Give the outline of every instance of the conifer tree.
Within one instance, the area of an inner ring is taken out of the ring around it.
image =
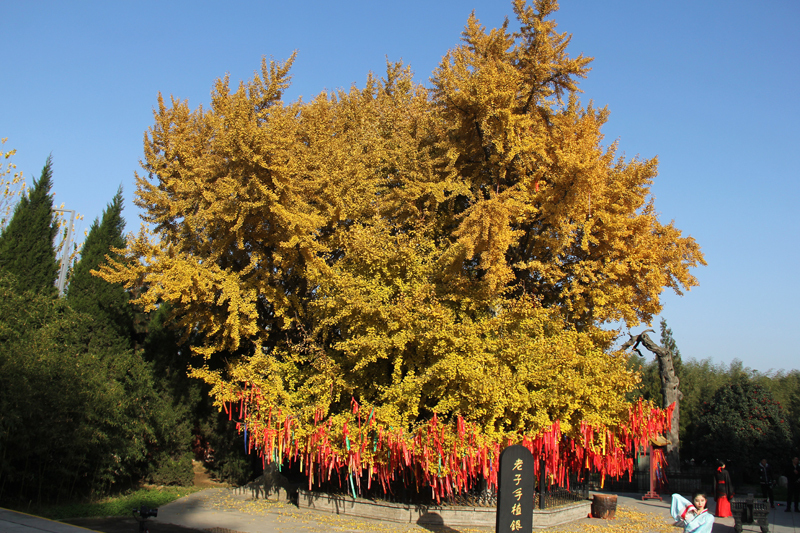
[[[675,372],[679,379],[682,378],[682,361],[680,351],[674,338],[671,328],[668,327],[667,322],[663,317],[660,322],[661,338],[660,338],[662,346],[671,352],[673,359],[673,364],[675,368]]]
[[[52,198],[50,193],[52,185],[52,158],[48,157],[39,179],[34,181],[33,187],[21,197],[8,224],[0,234],[0,268],[12,273],[16,278],[20,288],[46,294],[56,295],[55,283],[58,273],[58,266],[53,244],[57,231],[57,224],[54,216]]]
[[[91,226],[82,250],[80,259],[75,266],[67,293],[67,301],[73,309],[93,316],[99,323],[109,327],[130,344],[133,332],[133,312],[130,305],[128,292],[119,284],[112,284],[92,274],[107,256],[118,258],[111,249],[125,247],[124,229],[125,222],[121,214],[124,205],[121,187],[104,211],[100,220],[96,219]]]
[[[646,359],[638,353],[632,352],[629,357],[628,362],[628,367],[640,374],[640,381],[635,389],[630,393],[629,397],[633,399],[641,398],[652,402],[657,405],[661,403],[661,387],[658,366],[658,362],[654,359]]]

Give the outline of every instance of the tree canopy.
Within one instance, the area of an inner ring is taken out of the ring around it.
[[[360,471],[375,464],[393,470],[389,441],[410,451],[435,487],[439,476],[459,476],[457,467],[443,459],[447,446],[474,446],[495,455],[498,445],[551,433],[576,440],[581,448],[608,459],[621,450],[612,440],[639,437],[651,416],[664,422],[663,413],[630,410],[624,396],[638,381],[622,354],[608,353],[615,334],[600,327],[619,319],[633,326],[661,311],[659,295],[667,287],[679,293],[697,283],[689,270],[705,261],[696,242],[672,225],[659,222],[650,193],[658,162],[618,157],[616,143],[604,147],[601,130],[609,111],[579,102],[577,80],[587,75],[591,58],[567,56],[568,39],[549,18],[557,8],[555,1],[513,2],[520,28],[487,30],[471,15],[459,45],[443,58],[429,89],[414,83],[409,67],[390,62],[382,79],[369,74],[365,87],[323,93],[308,102],[283,102],[294,54],[284,63],[263,60],[261,71],[232,90],[227,77],[216,81],[208,109],[160,97],[145,142],[144,175],[137,175],[137,202],[150,226],[129,242],[123,259],[101,267],[103,278],[142,290],[137,301],[150,310],[168,302],[199,360],[192,374],[211,383],[219,406],[236,412],[251,445],[273,458],[312,453]],[[422,452],[424,438],[436,440],[440,464],[438,471]]]
[[[757,463],[761,458],[767,458],[774,464],[779,464],[784,461],[792,447],[792,436],[787,412],[774,398],[768,388],[750,379],[740,379],[735,382],[724,385],[717,390],[711,402],[704,402],[697,423],[695,438],[698,458],[711,462],[715,460],[722,460],[733,464],[749,473],[754,473]]]
[[[123,200],[121,187],[103,212],[101,220],[94,220],[82,247],[80,260],[75,264],[66,295],[69,304],[74,310],[91,315],[100,323],[109,325],[120,338],[130,342],[133,335],[133,310],[129,303],[129,295],[120,285],[109,283],[91,273],[110,255],[114,256],[112,249],[125,247],[124,229],[125,222],[122,216]]]
[[[150,452],[167,448],[183,422],[173,408],[171,397],[155,387],[153,370],[139,355],[135,354],[103,324],[88,315],[76,312],[63,301],[41,293],[17,291],[18,284],[8,272],[0,272],[0,448],[3,452],[0,462],[0,497],[25,501],[57,500],[66,495],[105,493],[112,485],[137,480],[147,469]]]
[[[23,289],[56,295],[55,283],[58,272],[58,265],[53,244],[58,228],[54,213],[51,193],[52,181],[52,161],[49,156],[38,180],[34,180],[33,187],[21,196],[13,211],[13,215],[0,234],[0,268],[12,274]]]

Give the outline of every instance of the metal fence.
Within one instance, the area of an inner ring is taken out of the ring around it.
[[[650,479],[649,470],[641,469],[617,478],[606,477],[601,487],[601,476],[597,473],[579,475],[575,473],[569,477],[569,482],[562,486],[553,485],[545,486],[544,491],[540,493],[538,483],[534,499],[534,508],[539,509],[554,508],[589,499],[589,490],[596,491],[646,494],[650,489]],[[662,477],[663,484],[658,490],[663,496],[674,493],[689,494],[698,490],[713,492],[714,468],[697,466],[699,467],[685,467],[679,472],[667,470]],[[472,492],[454,496],[442,502],[443,505],[453,505],[483,507],[492,507],[497,505],[497,495],[492,491],[476,489]]]
[[[689,494],[698,490],[712,491],[713,485],[713,469],[698,467],[693,468],[685,468],[678,472],[666,471],[662,478],[662,484],[659,488],[660,494],[669,494],[676,493]],[[612,492],[643,493],[650,491],[650,475],[648,470],[636,470],[630,476],[626,475],[616,478],[606,477],[602,484],[600,475],[595,472],[589,477],[589,489],[594,490],[600,490]]]
[[[534,509],[547,509],[559,507],[586,500],[588,499],[588,483],[579,484],[575,483],[568,488],[554,485],[546,487],[542,493],[537,489],[534,495]],[[497,492],[488,490],[462,493],[442,500],[442,506],[497,507]]]
[[[436,501],[430,489],[419,482],[412,470],[403,471],[386,487],[374,481],[370,484],[365,476],[359,483],[348,475],[346,469],[342,469],[328,481],[314,486],[314,491],[346,495],[373,500],[415,505],[497,507],[497,492],[488,489],[485,481],[475,480],[471,489]],[[564,482],[564,486],[546,484],[541,492],[537,480],[533,506],[538,509],[554,508],[589,499],[589,491],[644,494],[650,491],[650,478],[646,456],[644,461],[640,459],[637,469],[629,475],[614,478],[606,476],[602,484],[599,473],[574,473]],[[662,496],[674,493],[689,494],[697,490],[705,490],[710,496],[713,492],[714,468],[705,466],[690,466],[686,465],[678,472],[667,470],[662,477],[663,486],[657,489]],[[307,479],[298,473],[289,480],[307,486]],[[740,486],[734,476],[734,486]]]
[[[534,508],[541,509],[545,509],[559,507],[589,499],[589,487],[587,483],[578,483],[576,479],[576,484],[571,484],[569,488],[556,486],[551,486],[541,493],[537,491],[534,500]]]
[[[348,476],[344,474],[314,487],[314,491],[351,496],[373,500],[411,505],[484,507],[489,508],[498,507],[497,491],[488,489],[485,481],[478,481],[470,490],[444,497],[438,503],[433,497],[430,489],[416,486],[413,479],[395,479],[385,491],[379,483],[372,483],[370,487],[365,480],[361,480],[360,486],[351,484]],[[588,499],[589,495],[588,476],[571,475],[568,486],[546,485],[541,492],[537,483],[534,498],[534,508],[539,509],[555,508]]]

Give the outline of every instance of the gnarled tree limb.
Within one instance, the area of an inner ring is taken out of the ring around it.
[[[673,412],[671,429],[667,437],[671,444],[667,446],[666,452],[667,460],[671,470],[680,471],[679,438],[679,403],[683,396],[679,388],[679,379],[675,373],[672,354],[670,350],[655,343],[647,334],[649,332],[656,333],[652,330],[646,330],[631,338],[621,346],[622,350],[632,349],[640,356],[644,356],[638,348],[640,344],[656,355],[659,366],[659,372],[661,381],[662,401],[662,407],[667,408],[670,404],[675,404]]]

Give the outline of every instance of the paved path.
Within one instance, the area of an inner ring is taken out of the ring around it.
[[[343,517],[315,511],[301,510],[290,504],[260,500],[250,500],[227,489],[206,489],[175,501],[160,508],[156,519],[150,521],[150,533],[158,533],[170,524],[213,533],[322,533],[379,532],[418,533],[428,531],[443,533],[489,533],[495,528],[452,528],[445,526],[421,526]],[[583,532],[610,533],[621,531],[628,533],[682,533],[682,529],[672,526],[673,521],[669,515],[669,496],[664,501],[652,500],[642,501],[639,494],[618,494],[617,520],[605,520],[585,518],[564,526],[548,529],[543,532]],[[0,533],[86,533],[87,529],[0,509]],[[800,533],[800,513],[786,513],[781,505],[770,513],[770,533]],[[715,521],[713,533],[734,533],[733,518],[726,518]],[[760,533],[760,528],[756,524],[743,526],[745,532]]]
[[[43,532],[54,533],[85,533],[90,530],[84,528],[50,520],[35,516],[0,508],[0,532],[5,533],[39,533]]]
[[[653,500],[641,500],[641,495],[635,494],[618,494],[618,506],[632,509],[662,518],[663,522],[671,526],[673,522],[669,513],[670,497],[665,495],[663,501]],[[769,517],[769,524],[770,533],[800,533],[800,512],[785,513],[785,506],[781,505],[771,510]],[[716,518],[712,533],[734,533],[734,522],[733,517],[727,518]],[[760,527],[756,524],[745,524],[742,530],[746,532],[761,532]],[[676,533],[680,533],[682,529],[676,528],[670,528]],[[713,510],[713,500],[709,503]],[[581,520],[588,523],[593,521],[585,521]]]

